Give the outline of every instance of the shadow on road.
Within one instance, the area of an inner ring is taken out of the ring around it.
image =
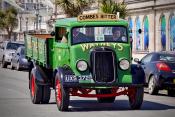
[[[131,110],[130,105],[129,107],[129,102],[126,100],[116,100],[115,103],[109,104],[111,103],[98,103],[97,101],[91,100],[71,100],[69,110],[71,112],[75,112],[79,111],[83,112],[92,111],[126,111]],[[162,104],[148,101],[144,101],[142,106],[140,110],[137,111],[148,110],[152,110],[150,111],[158,110],[162,110],[175,109],[175,106],[171,106],[163,104]]]
[[[159,93],[155,95],[152,96],[162,96],[171,97],[173,96],[168,96],[167,93],[163,92],[164,93]],[[144,93],[150,95],[149,93],[145,91]]]

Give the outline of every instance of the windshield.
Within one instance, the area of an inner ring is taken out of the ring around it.
[[[175,55],[171,54],[161,54],[159,58],[159,60],[164,61],[175,62]]]
[[[90,26],[92,27],[76,27],[72,29],[72,44],[84,43],[84,42],[88,43],[86,42],[125,42],[125,44],[128,40],[127,39],[127,29],[125,27],[113,26],[103,27],[105,26],[101,27],[94,27]]]
[[[25,55],[25,48],[21,48],[21,55]]]
[[[24,46],[24,44],[14,43],[8,43],[6,49],[10,49],[17,50],[19,48],[17,47]]]

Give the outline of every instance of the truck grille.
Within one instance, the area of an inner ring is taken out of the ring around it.
[[[93,77],[96,83],[97,82],[111,82],[115,81],[116,72],[115,55],[113,51],[111,50],[112,51],[106,50],[93,50],[91,54],[91,65]]]

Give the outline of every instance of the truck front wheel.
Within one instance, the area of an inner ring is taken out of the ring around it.
[[[99,103],[113,103],[115,101],[115,97],[98,97],[97,99]],[[111,94],[112,93],[111,89],[97,89],[96,92],[96,94]]]
[[[36,84],[35,79],[36,78],[35,74],[31,73],[30,78],[30,85],[29,83],[30,87],[30,90],[31,100],[33,104],[39,104],[42,100],[42,86]]]
[[[56,102],[57,106],[60,111],[67,111],[68,109],[70,97],[69,94],[69,88],[64,87],[61,81],[61,75],[57,73],[56,77],[55,78],[55,94]]]
[[[129,98],[129,101],[131,109],[140,109],[143,101],[144,93],[144,88],[142,87],[134,87],[133,89],[132,87],[132,92],[129,92],[129,96],[128,94]]]

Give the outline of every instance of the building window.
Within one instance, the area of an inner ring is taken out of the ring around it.
[[[166,22],[164,14],[161,18],[161,44],[163,52],[165,49],[166,51]]]
[[[149,46],[149,26],[148,17],[146,16],[144,20],[144,50],[148,50]]]
[[[170,49],[171,51],[175,51],[175,15],[172,15],[170,18],[170,24],[169,22],[170,26],[170,33],[169,31],[170,35]]]
[[[138,30],[141,29],[141,23],[139,17],[137,17],[136,20],[136,50],[141,50],[141,38]]]

